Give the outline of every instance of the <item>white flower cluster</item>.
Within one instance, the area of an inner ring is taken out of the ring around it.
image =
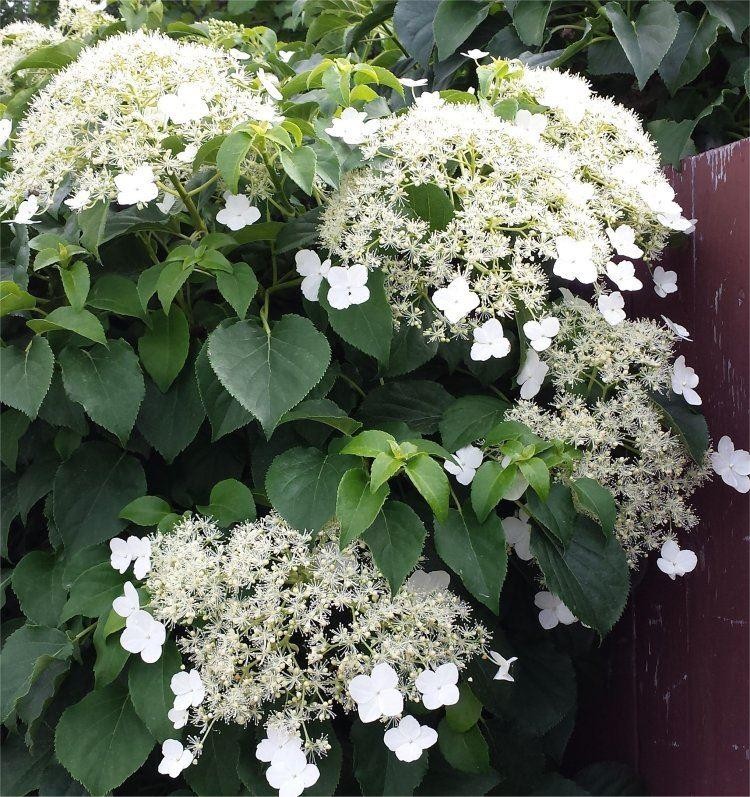
[[[196,672],[192,686],[186,681],[184,692],[200,693],[200,700],[175,700],[173,721],[179,727],[189,721],[206,732],[213,722],[261,723],[297,739],[306,722],[334,717],[334,702],[350,712],[356,704],[363,719],[400,715],[404,698],[419,701],[426,690],[424,673],[448,664],[456,673],[468,660],[485,652],[488,635],[482,626],[472,621],[469,606],[443,587],[425,587],[424,578],[409,582],[394,596],[363,545],[357,542],[340,552],[337,525],[322,530],[316,538],[293,529],[274,512],[258,521],[237,525],[225,537],[211,521],[197,517],[181,521],[167,534],[158,533],[151,538],[151,568],[146,584],[155,621],[181,629],[178,645]],[[399,709],[390,713],[364,707],[366,689],[349,688],[359,678],[386,666],[393,672],[388,681],[400,696],[399,705],[380,701],[377,705]],[[321,755],[329,748],[325,738],[309,741],[304,752]],[[299,757],[294,755],[283,765],[304,779]],[[270,760],[269,781],[278,781],[283,775]]]
[[[550,374],[558,389],[549,409],[544,409],[532,401],[522,400],[507,413],[506,418],[522,422],[544,439],[565,441],[583,452],[573,469],[572,477],[591,477],[611,490],[619,507],[615,530],[632,566],[647,552],[660,546],[678,528],[691,529],[698,522],[687,500],[707,476],[707,465],[698,466],[693,462],[681,440],[666,428],[660,412],[648,394],[670,382],[668,358],[671,347],[664,331],[641,329],[637,327],[650,322],[626,322],[616,327],[609,327],[589,305],[579,304],[589,308],[591,323],[583,335],[580,327],[570,323],[570,305],[560,307],[561,333],[546,354]],[[585,395],[593,390],[595,396],[588,402]],[[579,318],[579,306],[577,302],[572,312]],[[632,347],[642,339],[640,352]],[[612,336],[616,332],[620,337],[619,345]]]
[[[36,49],[61,42],[64,37],[60,31],[32,21],[12,23],[0,29],[0,95],[13,93],[13,75],[12,71],[16,63]],[[21,70],[19,74],[23,77],[27,76],[28,70]]]
[[[56,26],[70,36],[85,37],[108,25],[113,24],[117,21],[113,16],[104,12],[109,0],[58,0],[58,15]]]
[[[251,86],[252,78],[229,52],[197,44],[177,42],[157,33],[136,32],[113,36],[83,51],[77,60],[60,72],[37,94],[16,133],[10,171],[0,185],[0,209],[13,209],[29,195],[36,195],[40,206],[44,208],[63,185],[76,199],[76,210],[101,199],[114,200],[122,190],[117,177],[147,187],[137,198],[141,203],[155,198],[155,182],[171,175],[183,181],[193,174],[192,162],[199,147],[210,139],[229,132],[239,123],[251,122],[271,124],[281,119],[274,105]],[[243,175],[248,181],[247,193],[265,198],[273,188],[264,164],[248,158],[243,165]],[[185,149],[168,149],[163,140],[178,141]]]
[[[658,152],[654,143],[645,132],[637,114],[608,98],[596,95],[586,80],[579,76],[551,69],[528,69],[518,62],[494,62],[487,69],[501,68],[502,78],[491,83],[496,99],[515,99],[521,105],[545,108],[546,124],[539,134],[565,156],[573,159],[575,173],[588,183],[596,186],[595,203],[599,214],[611,228],[626,223],[636,234],[629,242],[629,252],[615,246],[617,254],[650,260],[660,255],[670,231],[693,232],[694,221],[683,218],[681,207],[674,201],[674,192],[660,169]]]
[[[611,325],[624,320],[622,291],[642,288],[630,260],[614,260],[619,257],[654,259],[664,246],[671,229],[690,230],[693,224],[685,220],[661,171],[655,149],[635,115],[609,100],[592,94],[585,81],[557,71],[525,69],[518,63],[500,83],[498,91],[536,110],[521,108],[511,122],[498,117],[483,96],[474,104],[450,104],[435,93],[421,94],[407,112],[371,123],[355,142],[362,145],[364,166],[347,174],[325,210],[319,231],[322,244],[346,266],[356,264],[382,270],[395,319],[425,328],[427,336],[441,340],[474,333],[476,359],[505,356],[511,348],[500,329],[486,327],[514,314],[519,303],[542,324],[550,271],[563,279],[603,285],[607,277],[619,290],[599,297],[599,309]],[[417,212],[410,199],[426,184],[442,189],[453,207],[452,217],[432,225]],[[555,333],[551,320],[545,329],[533,329],[542,344]]]

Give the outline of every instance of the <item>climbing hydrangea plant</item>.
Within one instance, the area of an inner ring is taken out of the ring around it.
[[[692,493],[714,472],[740,493],[750,490],[750,455],[722,436],[713,450],[702,415],[699,376],[676,348],[691,332],[670,318],[636,319],[625,307],[628,293],[651,289],[668,304],[680,275],[657,264],[664,247],[694,232],[661,169],[658,148],[634,112],[596,92],[585,78],[521,55],[476,49],[471,25],[450,50],[451,0],[440,3],[428,52],[403,33],[403,2],[234,4],[196,20],[188,3],[64,1],[52,23],[15,22],[0,30],[1,421],[3,601],[9,602],[2,655],[3,779],[7,793],[169,794],[339,794],[536,793],[581,789],[594,775],[584,769],[572,785],[556,772],[576,712],[576,659],[597,645],[623,612],[634,570],[655,566],[673,580],[694,571]],[[633,786],[629,776],[603,765],[617,793]],[[439,67],[454,58],[455,85],[446,85]],[[626,52],[615,8],[605,9]],[[520,38],[532,35],[510,8]]]

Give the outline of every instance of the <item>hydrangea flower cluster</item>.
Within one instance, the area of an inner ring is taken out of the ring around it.
[[[363,544],[355,543],[340,552],[336,524],[323,529],[317,537],[295,530],[274,512],[257,521],[238,525],[225,537],[212,521],[199,517],[184,519],[168,533],[156,533],[151,539],[151,569],[145,582],[154,622],[183,631],[176,641],[197,675],[173,687],[177,696],[200,692],[200,700],[176,699],[173,720],[178,728],[188,721],[206,733],[214,722],[263,723],[275,733],[298,739],[307,722],[332,718],[337,703],[349,712],[357,707],[364,722],[401,714],[405,698],[417,702],[441,687],[424,672],[441,673],[447,665],[455,685],[460,667],[485,651],[489,633],[472,619],[469,606],[446,589],[417,579],[413,589],[408,582],[394,597]],[[324,737],[307,741],[306,753],[321,755],[329,748]],[[268,781],[280,779],[273,760]],[[383,694],[381,679],[394,694]],[[199,754],[198,742],[190,750]]]
[[[708,463],[697,465],[690,457],[682,441],[666,428],[659,409],[649,394],[667,390],[673,381],[672,359],[675,333],[649,320],[625,321],[613,327],[588,303],[567,293],[562,302],[555,306],[561,330],[541,356],[556,391],[549,409],[524,399],[508,411],[507,418],[522,422],[540,437],[572,444],[582,451],[582,456],[575,464],[572,476],[593,478],[611,490],[618,504],[616,531],[633,567],[642,555],[662,545],[676,528],[693,528],[698,521],[687,500],[708,475]]]
[[[172,176],[184,181],[193,174],[193,160],[200,146],[213,137],[230,132],[241,121],[271,124],[280,119],[274,105],[251,86],[253,78],[229,52],[193,43],[176,42],[160,34],[140,31],[113,36],[83,51],[77,60],[56,75],[35,98],[16,133],[10,170],[0,185],[0,208],[13,209],[29,195],[35,195],[41,208],[51,203],[57,191],[65,185],[80,210],[98,200],[123,200],[118,178],[138,181],[148,171],[149,179],[140,181],[152,187],[135,198],[142,203],[154,199],[159,188],[173,189],[158,182]],[[242,167],[250,195],[267,197],[272,185],[264,164],[248,158]],[[163,143],[165,139],[180,141],[181,147],[170,150]]]
[[[116,22],[116,18],[104,11],[108,4],[108,0],[58,0],[58,16],[56,25],[69,36],[84,37],[91,35],[100,29]]]
[[[319,234],[323,245],[345,265],[360,264],[385,271],[387,291],[396,320],[423,327],[429,338],[440,340],[467,336],[480,327],[478,342],[488,344],[485,323],[513,316],[520,304],[542,323],[551,272],[565,280],[597,284],[598,293],[608,277],[620,290],[599,296],[601,311],[613,325],[624,319],[622,291],[639,289],[632,262],[619,257],[655,259],[672,231],[690,229],[660,168],[654,147],[635,116],[609,100],[593,95],[584,80],[556,71],[526,69],[519,64],[496,61],[485,69],[505,74],[497,90],[520,102],[514,119],[501,119],[483,95],[476,104],[450,104],[435,93],[423,93],[405,113],[379,120],[361,135],[364,166],[347,174],[325,210]],[[445,196],[445,222],[431,226],[414,206],[414,194],[426,187]],[[500,346],[492,357],[508,354]]]
[[[12,23],[0,29],[0,95],[10,94],[13,90],[13,68],[20,60],[38,48],[59,43],[64,39],[63,34],[55,28],[48,27],[34,21],[26,21]],[[20,75],[25,76],[28,70],[21,70]]]

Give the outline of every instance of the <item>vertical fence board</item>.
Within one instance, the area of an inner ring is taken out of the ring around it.
[[[647,571],[605,649],[608,670],[604,691],[587,697],[571,751],[572,765],[604,758],[627,761],[641,773],[653,795],[747,795],[750,765],[747,677],[750,670],[749,555],[750,496],[737,494],[718,479],[700,490],[694,502],[702,523],[690,534],[681,535],[682,545],[696,551],[699,562],[695,572],[673,582],[655,567],[655,554],[648,559]],[[699,391],[714,443],[727,433],[739,448],[750,449],[749,374],[750,215],[747,207],[750,190],[750,139],[687,159],[681,172],[670,175],[680,203],[699,223],[687,247],[668,252],[662,265],[678,272],[678,293],[659,300],[648,287],[633,299],[635,314],[656,317],[662,313],[691,330],[693,342],[680,344],[679,351],[700,376]]]

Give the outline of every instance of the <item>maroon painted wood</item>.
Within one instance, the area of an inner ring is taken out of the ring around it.
[[[657,569],[653,555],[624,615],[605,644],[607,675],[603,690],[581,695],[584,707],[571,747],[571,763],[578,764],[604,759],[627,761],[643,776],[652,795],[750,795],[750,720],[749,716],[750,642],[750,495],[741,495],[717,480],[699,491],[694,503],[703,522],[695,531],[680,537],[681,544],[696,551],[699,562],[696,571],[673,582]],[[700,376],[699,390],[714,444],[725,433],[740,447],[750,450],[749,378],[750,214],[750,139],[684,160],[681,172],[669,175],[685,214],[699,221],[688,247],[667,253],[662,265],[678,273],[678,293],[661,300],[653,294],[644,268],[645,288],[632,300],[636,314],[655,317],[662,313],[689,328],[694,342],[681,344],[679,351]]]

